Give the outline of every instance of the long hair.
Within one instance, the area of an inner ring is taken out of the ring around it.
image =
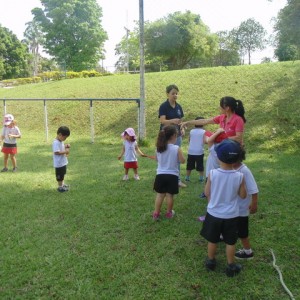
[[[223,108],[228,107],[235,113],[241,117],[243,120],[245,124],[246,122],[246,120],[244,116],[245,112],[245,110],[243,104],[241,100],[236,100],[235,98],[228,96],[221,98],[220,102],[220,106]]]
[[[177,128],[173,125],[168,125],[164,127],[163,128],[159,133],[158,135],[156,144],[157,152],[161,153],[167,150],[167,146],[169,141],[174,134],[177,134]]]

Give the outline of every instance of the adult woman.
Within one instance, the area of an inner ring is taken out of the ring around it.
[[[245,112],[242,101],[229,96],[227,96],[220,99],[220,110],[221,114],[212,118],[187,121],[182,123],[181,127],[185,127],[188,125],[200,125],[215,124],[219,124],[221,129],[222,127],[228,138],[236,141],[243,145],[244,124],[247,122],[244,116]]]
[[[175,145],[181,146],[182,142],[182,137],[184,134],[184,127],[180,127],[184,115],[182,107],[176,102],[178,97],[179,91],[178,87],[174,84],[173,84],[166,87],[167,100],[161,104],[159,108],[159,112],[160,130],[167,125],[175,125],[178,131],[177,133],[177,137]],[[179,187],[186,187],[185,183],[182,183],[179,176]]]

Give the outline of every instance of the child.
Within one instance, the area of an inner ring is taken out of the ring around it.
[[[189,137],[188,158],[187,157],[186,174],[185,181],[190,181],[190,175],[192,170],[196,169],[199,173],[199,181],[202,182],[204,181],[204,167],[203,163],[204,157],[204,143],[205,135],[204,137],[205,130],[204,130],[202,125],[195,125],[195,128],[190,131]],[[202,117],[198,117],[194,120],[203,119],[205,119]]]
[[[239,143],[229,139],[226,139],[215,148],[220,164],[220,168],[211,170],[205,187],[205,193],[208,199],[207,214],[200,234],[208,241],[208,257],[205,263],[207,270],[215,270],[216,264],[216,257],[217,243],[219,242],[221,233],[226,246],[227,265],[226,272],[227,276],[232,277],[238,274],[241,270],[241,266],[234,261],[235,255],[235,246],[237,239],[237,226],[239,211],[238,201],[243,201],[239,197],[245,199],[247,194],[243,174],[233,169],[233,164],[237,162],[240,156],[241,151],[241,147]]]
[[[156,158],[158,162],[157,173],[154,184],[154,189],[157,193],[155,203],[155,209],[152,216],[154,220],[158,220],[160,215],[161,207],[165,198],[167,203],[167,207],[166,218],[173,218],[175,214],[173,209],[174,199],[174,195],[179,193],[178,178],[179,177],[178,160],[182,165],[185,161],[181,148],[177,145],[175,145],[177,137],[177,128],[173,125],[167,125],[160,131],[157,139],[156,146]]]
[[[16,125],[16,121],[14,120],[14,116],[10,114],[5,114],[4,119],[4,123],[3,121],[4,126],[2,130],[1,139],[3,142],[3,146],[1,151],[4,153],[4,168],[0,171],[3,172],[7,172],[8,170],[8,158],[10,157],[12,164],[13,168],[12,171],[15,172],[17,171],[17,160],[16,162],[17,146],[16,139],[21,137],[21,133],[19,129]]]
[[[124,154],[124,164],[125,174],[123,178],[124,182],[125,181],[129,180],[128,173],[129,169],[133,169],[134,173],[134,179],[136,180],[140,180],[140,178],[137,171],[138,167],[137,158],[137,153],[139,153],[142,157],[146,157],[146,155],[140,150],[136,141],[136,137],[135,132],[133,128],[127,128],[121,135],[124,140],[122,150],[118,158],[120,160]]]
[[[52,144],[53,156],[53,163],[55,170],[56,178],[58,185],[58,189],[56,189],[60,192],[65,192],[69,190],[69,189],[68,185],[64,184],[64,178],[67,172],[67,167],[68,161],[67,156],[69,155],[70,149],[70,145],[68,144],[65,145],[64,142],[70,135],[70,131],[68,127],[64,126],[58,127],[56,139],[54,140]]]
[[[245,152],[246,151],[242,150],[241,157],[237,163],[233,165],[234,169],[240,172],[244,175],[247,193],[247,197],[245,201],[239,201],[239,207],[238,230],[238,236],[241,240],[242,245],[244,249],[241,249],[234,254],[237,259],[252,259],[254,255],[250,245],[249,236],[249,211],[252,215],[257,212],[258,192],[258,188],[255,180],[249,168],[241,162],[245,159]]]

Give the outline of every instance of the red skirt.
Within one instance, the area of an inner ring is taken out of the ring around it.
[[[17,145],[15,144],[10,144],[4,143],[2,148],[1,152],[7,154],[17,154]]]
[[[124,162],[124,168],[127,169],[132,169],[130,168],[134,169],[137,169],[138,167],[137,161],[132,161],[134,162]]]

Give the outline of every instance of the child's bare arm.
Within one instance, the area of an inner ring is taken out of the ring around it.
[[[244,176],[242,182],[243,183],[241,183],[238,194],[239,194],[239,196],[243,199],[245,199],[247,196],[246,186]]]
[[[118,155],[118,160],[120,160],[125,152],[125,148],[123,145],[122,150],[119,156]]]
[[[209,202],[210,198],[210,194],[211,184],[210,175],[208,175],[207,181],[205,185],[204,193],[208,200]]]
[[[180,147],[178,150],[178,157],[179,161],[181,164],[185,163],[185,159],[183,155],[183,153]]]
[[[252,199],[251,203],[249,207],[250,213],[253,214],[257,212],[257,207],[258,197],[258,193],[254,193],[256,194],[252,194]]]

